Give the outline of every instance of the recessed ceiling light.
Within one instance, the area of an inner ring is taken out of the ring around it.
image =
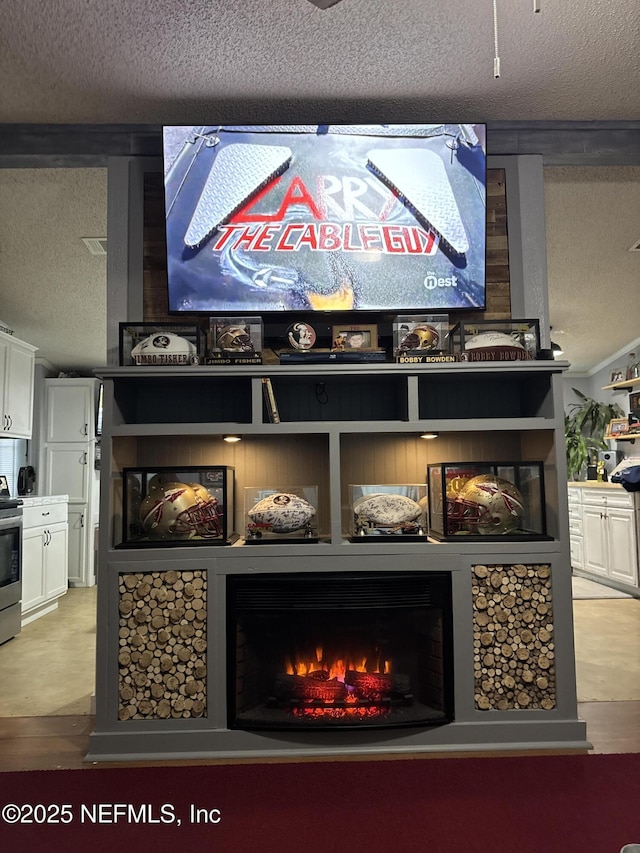
[[[337,4],[341,0],[310,0],[314,5],[321,9],[326,9],[332,6]]]

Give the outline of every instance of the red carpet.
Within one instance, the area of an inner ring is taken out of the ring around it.
[[[617,853],[625,843],[640,842],[640,754],[627,754],[313,763],[45,771],[0,774],[0,849],[14,853],[48,851],[122,851],[242,853],[377,853],[392,851],[430,853]],[[190,804],[207,811],[219,823],[191,823]],[[6,804],[16,804],[33,823],[9,824],[16,811]],[[70,823],[40,824],[47,814],[43,808],[25,809],[24,804],[50,806],[48,818]],[[134,812],[124,815],[114,804],[130,804]],[[147,823],[133,822],[146,813]],[[58,812],[53,806],[70,806]]]

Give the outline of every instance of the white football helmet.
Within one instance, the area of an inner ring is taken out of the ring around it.
[[[466,533],[485,535],[502,535],[517,531],[521,526],[524,509],[523,499],[519,491],[511,482],[490,473],[471,478],[454,496],[447,499],[447,521],[449,534]]]

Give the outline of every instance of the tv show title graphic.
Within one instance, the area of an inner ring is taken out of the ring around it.
[[[418,254],[432,256],[437,252],[439,241],[438,235],[419,226],[393,224],[386,221],[398,200],[393,194],[373,181],[352,177],[339,177],[321,174],[317,177],[318,197],[316,201],[301,178],[297,176],[293,178],[276,213],[255,213],[255,206],[277,187],[281,179],[276,179],[232,217],[228,224],[220,226],[212,244],[212,251],[220,252],[224,249],[264,252],[277,251],[297,252],[305,248],[312,251],[380,252],[386,254]],[[361,197],[372,188],[384,199],[381,208],[376,212],[364,203]],[[301,211],[305,208],[312,221],[290,221],[291,217],[301,218]],[[343,207],[333,196],[341,192]],[[340,222],[327,221],[332,213]]]

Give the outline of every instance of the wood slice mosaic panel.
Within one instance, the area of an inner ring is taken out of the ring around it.
[[[475,707],[482,710],[542,709],[550,710],[556,707],[556,685],[551,582],[551,566],[536,564],[516,564],[512,565],[473,565],[472,570],[473,577],[474,675]]]
[[[206,657],[207,639],[206,574],[201,571],[172,571],[122,574],[119,578],[119,696],[118,715],[120,720],[206,717]]]

